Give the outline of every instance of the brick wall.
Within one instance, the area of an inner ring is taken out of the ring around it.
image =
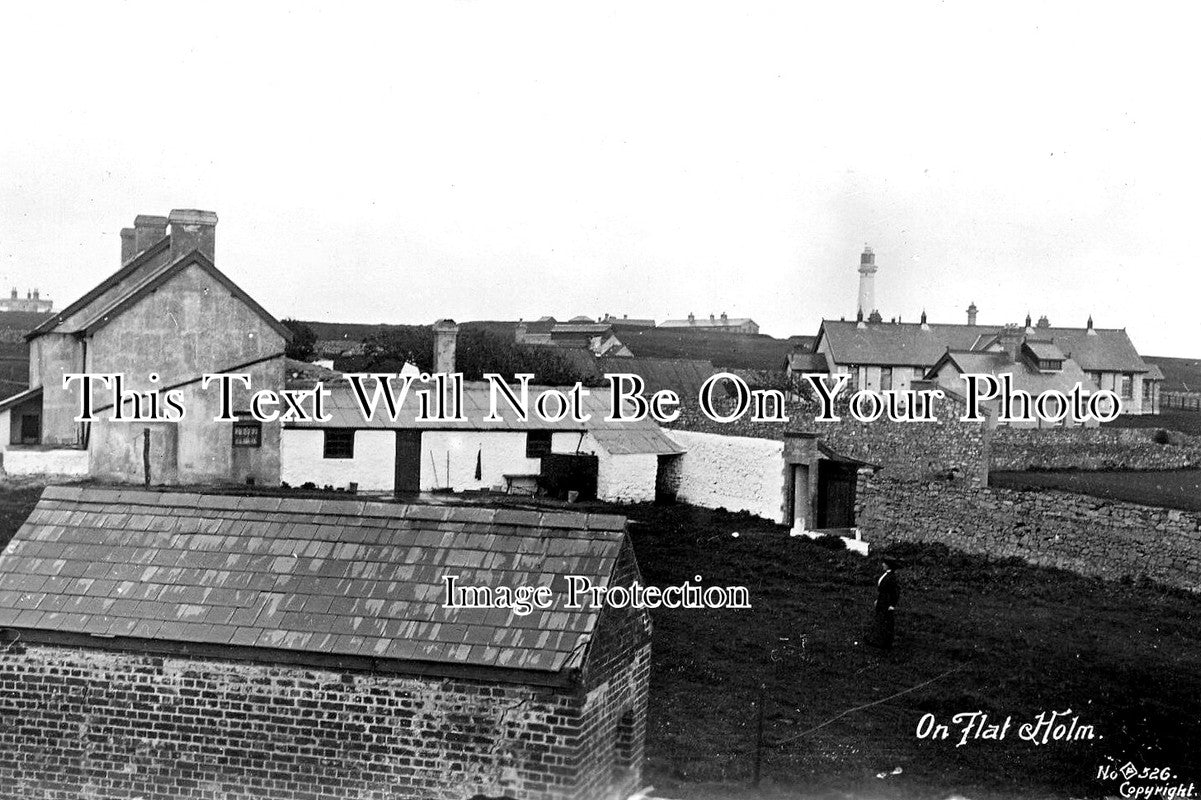
[[[997,470],[1060,469],[1175,469],[1201,465],[1201,438],[1176,432],[1163,432],[1146,428],[1013,429],[1004,427],[993,430],[990,457],[991,468]]]
[[[1195,591],[1201,590],[1201,513],[1137,505],[1057,491],[1024,491],[960,486],[949,482],[902,482],[881,476],[862,477],[858,519],[873,547],[895,542],[938,542],[967,552],[999,557],[1017,557],[1037,565],[1056,567],[1083,574],[1113,579],[1143,576],[1156,581]]]
[[[0,796],[55,800],[108,797],[243,799],[365,800],[369,798],[469,798],[476,794],[529,798],[601,798],[616,769],[599,755],[599,740],[622,741],[619,723],[627,701],[644,706],[649,644],[631,655],[626,665],[587,693],[432,677],[420,678],[67,647],[35,643],[0,653]],[[621,783],[637,783],[639,760]]]

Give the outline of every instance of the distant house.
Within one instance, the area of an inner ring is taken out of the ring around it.
[[[606,322],[597,323],[585,318],[577,318],[565,323],[549,318],[530,323],[519,321],[514,327],[514,341],[518,344],[551,346],[559,348],[585,350],[595,356],[630,356],[631,354],[614,331],[614,326]]]
[[[53,302],[47,298],[41,298],[39,290],[35,289],[27,291],[26,298],[19,298],[17,289],[14,287],[9,298],[0,297],[0,312],[20,312],[38,314],[49,313],[53,307]]]
[[[558,800],[628,797],[642,785],[652,627],[645,609],[584,603],[567,608],[569,575],[601,587],[629,586],[642,579],[621,516],[367,502],[50,487],[0,557],[0,627],[6,631],[0,667],[8,729],[0,753],[0,792],[5,796],[88,796],[101,784],[107,796],[199,797],[213,787],[233,787],[242,798],[391,797],[454,800],[476,796]],[[489,608],[455,608],[446,577],[457,577],[459,587],[548,587],[550,607],[523,609],[512,601]]]
[[[999,340],[1016,326],[976,325],[974,303],[966,325],[927,323],[924,313],[920,323],[823,320],[813,351],[824,358],[830,374],[849,374],[852,388],[908,390],[912,382],[922,380],[947,352],[995,352],[1006,349]],[[1090,389],[1109,389],[1121,396],[1125,414],[1158,413],[1160,376],[1141,358],[1124,329],[1095,329],[1090,318],[1084,328],[1052,327],[1045,317],[1033,326],[1028,316],[1024,327],[1016,327],[1017,335],[1027,341],[1049,343],[1083,373]],[[810,368],[821,365],[819,361],[799,358],[794,367]]]
[[[731,318],[723,311],[719,317],[710,314],[708,320],[696,318],[691,312],[686,319],[679,320],[667,320],[660,324],[660,328],[701,330],[734,333],[759,334],[759,325],[749,318]]]
[[[1023,391],[1036,398],[1042,392],[1053,390],[1068,396],[1077,384],[1087,387],[1092,383],[1076,363],[1070,359],[1051,340],[1037,340],[1021,337],[1015,329],[1002,333],[998,341],[1003,347],[983,350],[956,351],[948,350],[929,371],[930,378],[952,392],[963,392],[962,374],[1009,375],[1014,391]],[[1096,419],[1078,420],[1071,418],[1070,414],[1060,423],[1051,423],[1041,419],[1028,423],[1019,422],[1009,423],[1016,427],[1098,426]],[[986,407],[995,412],[1000,406],[1000,401],[989,401]],[[990,425],[997,425],[997,413],[989,414]]]
[[[2,440],[6,470],[73,472],[107,480],[162,483],[239,482],[277,483],[279,479],[279,425],[242,421],[216,424],[221,392],[202,388],[202,376],[211,373],[236,372],[252,376],[252,391],[284,388],[284,345],[291,333],[214,265],[216,215],[207,211],[175,210],[167,217],[138,215],[134,228],[122,230],[122,267],[65,309],[49,316],[28,335],[30,388],[0,403],[0,431],[10,431]],[[150,414],[146,393],[180,392],[187,414],[183,420],[137,423],[109,421],[114,411],[113,391],[101,389],[92,392],[98,422],[75,422],[80,413],[80,385],[64,388],[65,373],[121,373],[126,393],[121,410],[133,414],[134,395],[142,394],[143,414]],[[249,392],[239,386],[235,395],[240,410],[246,406]]]

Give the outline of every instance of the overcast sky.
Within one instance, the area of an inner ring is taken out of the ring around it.
[[[1186,6],[903,3],[667,4],[465,3],[280,5],[154,2],[6,6],[0,13],[0,287],[38,288],[61,308],[119,266],[119,230],[140,214],[194,207],[218,212],[217,265],[278,317],[392,323],[624,314],[661,319],[713,314],[753,317],[770,335],[814,334],[822,317],[855,316],[858,254],[867,243],[877,252],[877,304],[884,317],[962,322],[972,300],[987,324],[1048,315],[1053,324],[1126,328],[1143,354],[1201,356],[1201,271],[1191,238],[1201,217],[1195,24]]]

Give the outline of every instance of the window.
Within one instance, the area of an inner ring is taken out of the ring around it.
[[[1061,371],[1063,367],[1063,362],[1059,360],[1042,359],[1038,361],[1038,367],[1040,371]]]
[[[1121,377],[1121,386],[1120,395],[1122,399],[1132,399],[1133,395],[1133,375],[1129,373],[1124,373]]]
[[[551,449],[552,431],[530,431],[527,433],[526,448],[526,458],[539,458],[551,454]]]
[[[233,423],[232,443],[234,448],[259,448],[262,444],[262,423],[256,420],[240,420]]]
[[[1098,388],[1101,388],[1102,383],[1103,373],[1098,371],[1099,372],[1090,372],[1089,375]]]
[[[859,390],[859,367],[856,365],[847,365],[847,373],[850,377],[847,386],[847,391],[853,392]]]
[[[893,371],[891,367],[882,367],[880,375],[880,389],[883,391],[891,390],[893,387]]]
[[[21,444],[36,444],[40,443],[40,416],[33,414],[27,414],[21,416],[20,441]]]
[[[1154,389],[1154,381],[1144,379],[1142,385],[1143,389],[1142,393],[1144,401],[1150,401],[1153,399]]]
[[[325,429],[324,434],[324,440],[323,459],[348,459],[354,457],[354,437],[355,431],[351,429]]]

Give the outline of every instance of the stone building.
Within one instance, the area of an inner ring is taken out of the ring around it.
[[[608,800],[625,797],[641,786],[651,628],[645,611],[613,606],[566,608],[565,579],[570,574],[603,586],[629,585],[640,577],[622,516],[266,497],[239,497],[109,489],[51,487],[0,557],[0,792],[5,797],[136,797],[339,800],[373,797],[461,800],[478,795],[536,800]],[[457,576],[462,587],[548,586],[553,593],[550,608],[448,608],[445,576]]]
[[[252,390],[284,388],[284,344],[291,333],[214,265],[216,215],[207,211],[175,210],[168,217],[139,215],[133,228],[122,230],[121,268],[29,333],[29,389],[0,403],[0,431],[12,431],[2,439],[7,468],[27,459],[74,465],[66,470],[109,480],[142,482],[148,476],[152,483],[239,482],[278,483],[279,425],[213,421],[219,410],[220,392],[201,385],[204,374],[234,372],[251,376]],[[146,414],[151,394],[161,402],[167,392],[177,392],[187,412],[182,421],[110,421],[115,412],[113,390],[98,389],[92,395],[98,421],[80,423],[80,383],[64,388],[64,374],[81,373],[121,373],[126,394],[120,410],[132,415],[137,394]],[[244,406],[249,392],[239,385],[235,399]]]
[[[14,287],[9,298],[0,297],[0,312],[21,312],[41,314],[50,312],[53,307],[53,303],[49,298],[41,298],[39,289],[27,290],[25,299],[18,296],[18,290]]]
[[[701,330],[709,332],[759,334],[759,325],[749,318],[731,318],[723,311],[718,318],[711,314],[708,319],[699,319],[691,312],[686,319],[666,320],[659,325],[660,328]]]
[[[895,318],[885,321],[876,309],[875,286],[875,254],[867,247],[861,257],[858,308],[855,321],[823,319],[812,349],[796,353],[783,364],[789,377],[813,371],[850,375],[851,387],[878,390],[907,390],[913,382],[931,378],[930,371],[947,352],[998,352],[1007,348],[1000,340],[1016,327],[1024,340],[1047,343],[1063,354],[1063,363],[1084,373],[1085,388],[1113,390],[1122,400],[1124,414],[1158,414],[1163,374],[1140,356],[1125,329],[1096,329],[1090,316],[1084,328],[1054,327],[1045,315],[1034,324],[1028,314],[1024,326],[977,324],[978,309],[973,302],[967,310],[967,324],[929,323],[923,311],[919,323],[905,323]]]

